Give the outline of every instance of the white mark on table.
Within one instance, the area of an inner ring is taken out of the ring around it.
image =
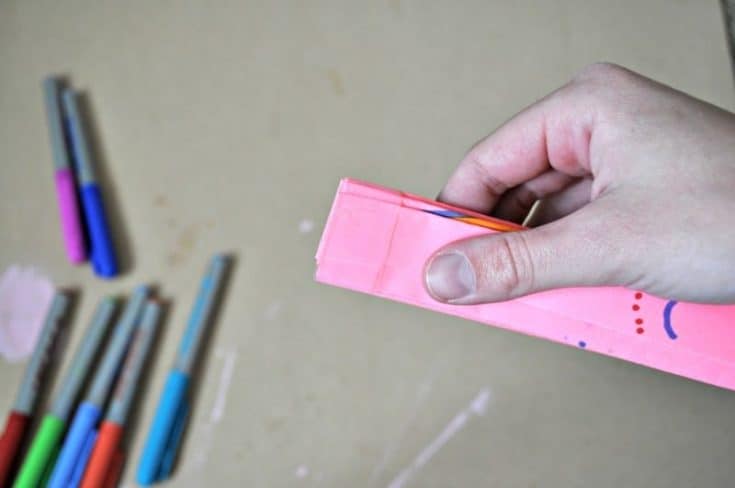
[[[432,389],[434,380],[433,374],[423,380],[419,385],[417,389],[416,399],[408,421],[399,429],[395,442],[389,444],[385,449],[382,457],[380,461],[371,472],[370,482],[371,486],[383,472],[388,463],[393,457],[400,446],[408,431],[414,424],[421,406],[425,401]]]
[[[274,301],[269,304],[265,310],[264,315],[265,319],[269,321],[275,320],[279,315],[282,308],[282,303],[279,301]]]
[[[214,425],[210,422],[203,422],[198,428],[196,443],[198,448],[193,457],[191,465],[191,472],[198,472],[203,470],[209,459],[209,454],[213,440],[214,430]]]
[[[432,457],[452,438],[463,428],[473,415],[481,416],[486,413],[491,397],[491,391],[487,388],[483,388],[475,397],[466,408],[461,411],[450,421],[436,438],[420,452],[411,464],[403,469],[391,482],[387,488],[401,488],[420,469],[427,464]]]
[[[309,467],[303,464],[299,466],[298,466],[295,472],[296,477],[300,479],[302,479],[308,476],[309,474]]]
[[[480,391],[470,405],[470,409],[477,415],[482,416],[486,413],[489,403],[491,396],[489,389],[485,389]]]
[[[210,414],[210,421],[217,424],[222,418],[224,414],[227,397],[228,392],[230,388],[234,371],[234,367],[237,356],[235,349],[220,353],[224,357],[219,384],[213,407]]]
[[[225,412],[227,397],[232,381],[234,373],[234,368],[237,357],[236,349],[217,348],[214,352],[214,357],[222,362],[219,379],[214,401],[208,417],[205,421],[197,423],[195,432],[193,433],[194,441],[198,448],[193,454],[192,460],[185,467],[186,475],[193,475],[203,471],[208,462],[210,453],[214,440],[214,436],[216,427],[223,417]]]
[[[303,234],[307,234],[313,231],[313,230],[315,226],[314,221],[310,219],[302,219],[299,223],[298,228],[299,232]]]

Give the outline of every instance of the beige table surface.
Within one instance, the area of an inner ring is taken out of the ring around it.
[[[61,286],[77,287],[81,294],[66,362],[97,300],[106,293],[125,293],[137,282],[155,283],[173,303],[141,401],[123,485],[132,486],[141,445],[208,257],[217,250],[236,253],[237,266],[201,372],[202,382],[173,484],[179,486],[298,486],[515,487],[720,487],[735,486],[735,394],[621,361],[313,283],[314,251],[339,177],[352,176],[431,196],[436,193],[466,148],[524,105],[558,86],[585,64],[599,59],[621,63],[727,108],[734,108],[733,86],[718,1],[580,1],[173,2],[68,2],[0,1],[0,270],[12,264],[35,265]],[[120,220],[129,272],[114,282],[100,282],[87,267],[73,268],[64,259],[53,192],[50,154],[39,82],[48,73],[62,73],[88,92],[116,214]],[[0,366],[1,412],[11,404],[23,365]],[[480,395],[487,409],[469,407]]]

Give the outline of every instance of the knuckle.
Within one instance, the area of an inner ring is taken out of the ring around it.
[[[474,177],[479,181],[494,195],[499,196],[503,194],[508,190],[508,186],[503,183],[489,172],[486,159],[476,148],[472,148],[465,158],[468,163],[468,167]]]
[[[577,74],[574,78],[575,81],[586,81],[590,80],[599,81],[607,81],[628,79],[630,72],[621,66],[614,63],[606,62],[597,62],[584,67]]]
[[[604,102],[611,103],[614,107],[619,101],[620,93],[629,91],[632,86],[634,86],[637,75],[626,69],[618,65],[610,63],[596,63],[583,68],[572,80],[571,86],[583,93],[599,104]]]
[[[522,232],[499,235],[495,244],[488,249],[484,260],[485,266],[482,275],[488,282],[488,286],[496,290],[502,295],[510,298],[523,295],[533,288],[534,278],[533,264],[528,246]]]
[[[572,80],[568,86],[570,91],[583,103],[590,107],[594,107],[600,121],[617,119],[628,112],[632,101],[638,97],[634,96],[641,87],[641,77],[625,68],[615,64],[606,62],[601,62],[590,65],[582,69]]]

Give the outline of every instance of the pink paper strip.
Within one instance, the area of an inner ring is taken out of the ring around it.
[[[423,285],[423,269],[427,260],[436,250],[453,241],[494,232],[487,229],[425,212],[447,208],[442,204],[374,185],[346,179],[341,182],[317,252],[316,281],[366,293],[586,349],[726,388],[735,389],[735,306],[704,305],[670,301],[622,288],[581,288],[554,290],[503,303],[471,306],[455,306],[438,303],[429,296]]]

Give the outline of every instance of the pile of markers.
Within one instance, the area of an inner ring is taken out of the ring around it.
[[[100,189],[94,171],[95,164],[89,125],[84,120],[80,93],[71,89],[65,88],[59,79],[51,77],[43,81],[48,127],[55,170],[55,182],[63,236],[68,260],[74,264],[82,263],[89,257],[96,275],[105,278],[115,277],[118,273],[118,263]]]
[[[124,465],[124,426],[129,416],[146,362],[152,348],[162,313],[162,305],[155,299],[148,286],[139,286],[131,294],[122,312],[115,321],[118,302],[112,297],[104,298],[98,305],[71,362],[51,400],[50,407],[40,422],[25,457],[21,452],[39,397],[44,370],[48,368],[60,327],[69,310],[70,298],[63,292],[56,292],[0,442],[0,486],[9,486],[17,467],[17,474],[11,486],[25,488],[47,486],[54,488],[82,487],[87,488],[115,486]],[[204,276],[173,366],[163,391],[139,465],[137,478],[139,484],[148,485],[169,477],[188,414],[187,397],[191,375],[230,260],[222,255],[215,255]]]

